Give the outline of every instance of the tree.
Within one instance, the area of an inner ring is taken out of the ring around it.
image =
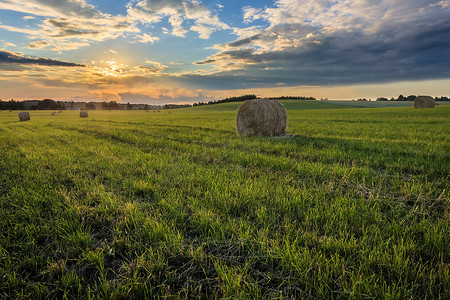
[[[115,101],[110,101],[109,104],[109,109],[114,110],[119,110],[119,104]]]
[[[128,102],[127,105],[127,110],[132,110],[133,106],[133,105]]]
[[[13,99],[12,99],[7,103],[7,107],[5,107],[5,109],[14,110],[23,110],[24,108],[24,106],[22,102],[18,102]]]
[[[409,95],[406,99],[406,101],[414,101],[416,97],[416,95]]]
[[[41,110],[56,110],[58,109],[58,105],[57,104],[54,100],[50,99],[45,99],[41,101],[40,100],[37,106],[38,109]]]
[[[86,109],[89,110],[95,110],[96,108],[95,103],[90,102],[86,104]]]

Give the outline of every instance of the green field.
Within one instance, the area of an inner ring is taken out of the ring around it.
[[[89,111],[89,118],[79,118],[78,112],[66,111],[50,117],[51,111],[31,111],[31,121],[19,122],[17,112],[0,111],[0,299],[136,299],[155,298],[216,299],[450,299],[450,293],[450,183],[450,106],[439,106],[434,109],[392,108],[353,108],[345,105],[303,101],[284,101],[288,116],[288,138],[239,137],[235,132],[234,119],[239,102],[159,112],[129,111]]]
[[[332,104],[336,104],[348,106],[359,107],[379,108],[384,107],[413,107],[413,101],[361,101],[329,100],[322,100],[319,102],[323,103]],[[437,101],[436,104],[437,106],[446,105],[450,105],[450,101]]]

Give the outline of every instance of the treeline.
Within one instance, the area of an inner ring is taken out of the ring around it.
[[[0,98],[0,110],[66,110],[81,109],[94,110],[98,109],[107,110],[140,110],[163,109],[174,109],[194,106],[199,106],[233,102],[238,102],[248,100],[257,99],[257,95],[252,94],[235,97],[231,97],[219,100],[214,100],[206,102],[197,102],[192,105],[188,104],[184,104],[180,105],[176,104],[166,104],[162,106],[143,104],[117,103],[116,101],[90,102],[56,101],[51,99],[16,101],[12,99],[8,101],[2,101]],[[414,95],[410,95],[406,97],[400,94],[397,98],[392,97],[390,99],[382,97],[377,98],[376,101],[413,101],[418,96]],[[317,100],[313,97],[297,96],[281,96],[279,97],[271,97],[271,99],[283,100]],[[450,101],[449,97],[442,96],[440,97],[435,97],[435,101]],[[369,99],[361,98],[355,101],[372,101]]]
[[[0,100],[0,110],[29,110],[27,109],[34,110],[66,110],[64,102],[60,101],[55,101],[50,99],[46,99],[38,101],[16,101],[12,99],[8,101],[4,101]],[[34,105],[27,105],[31,103]]]
[[[308,96],[310,97],[300,96],[283,96],[279,97],[270,97],[270,99],[283,100],[316,100],[316,98],[314,97]]]
[[[239,102],[249,100],[257,99],[257,96],[253,94],[248,94],[250,95],[246,95],[235,97],[231,97],[219,100],[214,100],[206,102],[198,102],[193,104],[193,106],[197,106],[208,105],[224,103],[233,102]],[[315,100],[317,99],[313,97],[297,96],[282,96],[278,97],[270,97],[270,99],[283,100]]]
[[[172,109],[192,106],[190,105],[167,104],[163,106],[159,105],[120,103],[115,102],[117,101],[89,102],[61,101],[56,101],[51,99],[16,101],[12,99],[8,101],[2,101],[0,98],[0,110],[149,110]]]
[[[390,99],[382,97],[377,98],[376,101],[414,101],[417,96],[415,95],[410,95],[406,97],[402,95],[399,95],[398,98],[393,98],[395,97],[390,98]],[[440,97],[434,97],[435,101],[450,101],[450,99],[447,97],[444,96]]]
[[[51,99],[16,101],[12,99],[8,101],[2,101],[0,98],[0,110],[149,110],[172,109],[188,107],[193,106],[189,104],[173,104],[157,105],[141,104],[121,103],[117,103],[116,101],[90,102],[60,101],[56,101]]]
[[[238,102],[248,100],[256,99],[257,97],[257,96],[253,94],[248,94],[250,95],[245,95],[237,97],[231,97],[219,100],[214,100],[207,102],[202,102],[194,103],[193,106],[198,106],[215,104],[233,102]]]
[[[0,110],[24,110],[25,108],[23,102],[19,102],[12,99],[6,102],[7,101],[4,101],[0,100]]]

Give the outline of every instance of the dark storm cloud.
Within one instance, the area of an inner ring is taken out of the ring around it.
[[[255,35],[217,46],[221,51],[196,64],[215,64],[222,69],[214,74],[201,76],[201,82],[196,74],[183,77],[192,84],[199,80],[202,88],[241,88],[274,86],[278,83],[282,83],[286,86],[307,85],[335,85],[392,82],[396,81],[450,78],[450,10],[431,5],[414,16],[389,14],[385,13],[385,20],[377,20],[372,23],[355,19],[353,26],[346,24],[341,28],[337,24],[325,24],[329,27],[312,26],[303,24],[274,24]]]
[[[250,44],[251,42],[256,40],[260,38],[261,36],[261,34],[259,34],[246,38],[242,39],[232,42],[228,43],[227,45],[230,47],[239,47],[241,46]]]
[[[8,51],[0,51],[0,64],[7,64],[30,65],[35,65],[52,66],[75,67],[84,67],[85,65],[80,64],[61,61],[45,58],[40,58],[26,57],[20,54]]]

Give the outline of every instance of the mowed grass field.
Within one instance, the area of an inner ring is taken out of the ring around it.
[[[89,111],[89,118],[79,118],[79,112],[65,111],[50,117],[51,111],[31,111],[31,121],[19,122],[17,112],[0,111],[0,298],[69,299],[136,299],[153,298],[216,299],[450,299],[450,214],[449,210],[450,154],[450,106],[439,106],[434,109],[392,108],[354,108],[337,104],[301,101],[282,101],[287,110],[289,138],[240,137],[235,133],[234,120],[239,102],[159,112],[129,111]]]

